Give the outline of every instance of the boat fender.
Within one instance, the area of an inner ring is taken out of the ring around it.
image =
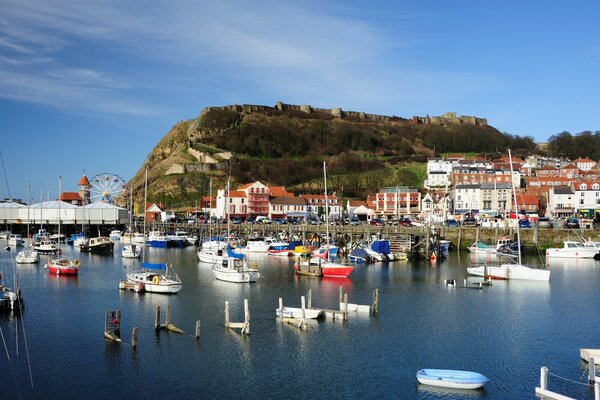
[[[160,281],[160,279],[158,275],[156,275],[153,277],[153,281],[152,279],[153,284],[158,285]]]

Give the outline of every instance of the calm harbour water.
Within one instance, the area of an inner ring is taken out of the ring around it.
[[[118,290],[119,279],[124,278],[127,267],[140,261],[122,261],[118,244],[114,256],[80,255],[82,266],[78,277],[52,276],[43,268],[47,255],[37,266],[17,265],[26,307],[23,314],[34,384],[31,389],[22,333],[17,338],[13,319],[0,314],[0,325],[11,356],[10,362],[3,349],[0,359],[0,398],[47,399],[59,398],[80,399],[313,398],[382,398],[427,399],[448,398],[533,399],[541,365],[549,366],[550,372],[582,383],[586,382],[585,365],[579,360],[579,347],[600,348],[600,309],[594,300],[600,283],[600,264],[592,260],[552,262],[550,282],[496,282],[480,291],[445,287],[445,279],[456,279],[462,284],[471,255],[454,252],[443,262],[398,262],[356,267],[349,279],[321,279],[294,275],[291,259],[263,255],[253,256],[263,276],[256,284],[234,284],[214,280],[209,266],[198,262],[195,247],[168,250],[167,255],[185,284],[179,295],[141,294]],[[340,284],[353,303],[371,304],[373,288],[380,289],[380,313],[378,317],[350,315],[348,322],[326,320],[310,323],[307,331],[276,323],[275,312],[280,296],[286,305],[299,306],[301,297],[311,288],[313,306],[336,309]],[[491,380],[482,391],[452,391],[419,386],[414,374],[421,368],[463,369],[481,372]],[[247,338],[223,327],[224,303],[229,299],[232,321],[243,321],[243,299],[250,301],[251,335]],[[104,311],[116,309],[122,310],[122,345],[103,340]],[[593,388],[549,376],[549,389],[577,398],[593,398]],[[171,321],[185,331],[185,335],[153,331],[154,309],[159,304],[163,313],[168,303],[171,308]],[[2,254],[4,280],[12,275],[14,251]],[[138,350],[133,352],[129,345],[132,327],[139,327]],[[149,262],[164,260],[165,250],[149,249]],[[201,319],[201,338],[197,343],[193,337],[195,321]],[[66,245],[65,254],[80,252]],[[533,257],[529,264],[540,264]]]

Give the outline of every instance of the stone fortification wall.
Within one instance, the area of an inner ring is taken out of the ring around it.
[[[450,124],[457,125],[463,124],[468,125],[474,125],[483,126],[487,125],[487,119],[470,116],[457,116],[455,112],[447,112],[439,116],[424,116],[426,117],[413,116],[410,123],[417,124],[426,124],[437,125],[441,126]]]

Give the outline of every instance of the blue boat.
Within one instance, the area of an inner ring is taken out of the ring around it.
[[[78,233],[74,233],[67,238],[66,243],[70,245],[73,245],[75,240],[79,238],[85,237],[85,234],[82,232]]]
[[[484,375],[476,372],[456,370],[432,369],[423,369],[417,372],[416,377],[420,383],[433,386],[458,389],[477,389],[482,387],[488,380]]]
[[[358,263],[369,263],[370,261],[370,257],[366,250],[362,248],[355,248],[357,249],[352,249],[348,257],[350,261]]]

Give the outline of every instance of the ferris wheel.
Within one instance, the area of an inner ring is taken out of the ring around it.
[[[116,174],[106,172],[95,175],[90,181],[90,199],[91,203],[100,202],[121,206],[125,206],[127,193],[126,188],[126,184],[124,180]]]

